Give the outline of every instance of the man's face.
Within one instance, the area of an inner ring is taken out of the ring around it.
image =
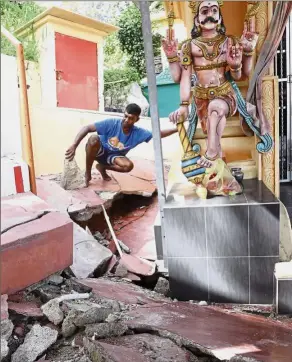
[[[127,113],[128,112],[125,112],[123,120],[123,124],[127,127],[131,127],[139,120],[139,116]]]
[[[221,21],[218,2],[216,1],[203,1],[200,5],[197,20],[198,18],[198,25],[199,25],[204,29],[208,30],[212,30],[218,26],[216,25],[221,23]]]

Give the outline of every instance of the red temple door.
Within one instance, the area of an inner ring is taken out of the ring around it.
[[[92,110],[98,110],[98,72],[97,49],[97,45],[98,44],[58,33],[55,33],[56,71],[57,103],[58,107]]]

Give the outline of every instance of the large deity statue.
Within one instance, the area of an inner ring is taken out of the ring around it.
[[[253,22],[248,19],[245,23],[243,34],[240,39],[233,36],[227,35],[220,8],[223,4],[223,0],[217,1],[190,1],[190,6],[194,15],[194,26],[191,33],[191,39],[184,42],[178,55],[178,44],[174,37],[174,32],[172,28],[174,15],[171,11],[169,17],[169,28],[167,36],[162,45],[169,62],[170,71],[175,82],[180,83],[180,107],[169,116],[171,121],[177,124],[181,141],[185,152],[182,164],[182,170],[188,180],[197,185],[197,194],[205,199],[207,192],[214,195],[227,195],[241,193],[241,187],[232,175],[222,158],[221,140],[226,123],[226,119],[239,111],[244,120],[261,139],[257,149],[261,152],[268,152],[272,146],[271,139],[268,134],[261,136],[246,108],[246,105],[235,82],[245,76],[249,76],[252,69],[252,58],[258,38],[254,28]],[[193,136],[195,132],[198,120],[200,122],[203,132],[207,134],[207,148],[205,154],[201,156],[199,145],[192,145]],[[188,133],[182,123],[188,119],[189,127]],[[189,104],[192,103],[192,109],[189,113]]]

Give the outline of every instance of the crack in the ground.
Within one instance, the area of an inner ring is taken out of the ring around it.
[[[184,348],[195,356],[198,357],[206,357],[211,358],[209,362],[223,362],[216,357],[209,349],[205,347],[195,343],[174,333],[164,330],[159,329],[154,327],[145,325],[140,326],[128,326],[129,330],[130,330],[136,335],[146,333],[160,337],[168,339],[173,342],[179,347]]]
[[[1,235],[2,235],[8,231],[18,226],[26,224],[35,220],[40,219],[44,216],[56,210],[46,210],[24,221],[11,225],[7,227],[2,230],[1,231]]]

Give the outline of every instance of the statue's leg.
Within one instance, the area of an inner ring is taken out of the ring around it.
[[[210,102],[208,108],[207,134],[208,132],[207,150],[205,156],[206,157],[202,156],[198,163],[205,167],[212,167],[212,161],[220,157],[222,153],[221,148],[221,139],[226,123],[226,118],[229,112],[229,107],[226,101],[222,99],[215,99]]]

